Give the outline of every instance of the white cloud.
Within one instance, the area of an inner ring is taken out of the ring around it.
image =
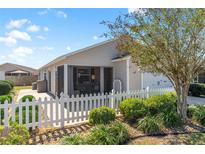
[[[48,14],[48,11],[46,10],[42,11],[39,11],[38,14],[40,15],[44,15]]]
[[[46,14],[50,13],[60,18],[67,18],[68,15],[66,15],[68,14],[63,11],[61,11],[53,9],[47,9],[45,10],[37,12],[39,13],[37,14],[42,16],[43,15],[48,15]]]
[[[11,20],[7,26],[5,27],[8,29],[17,29],[21,28],[24,24],[29,23],[31,22],[27,19],[20,19],[18,20]]]
[[[13,39],[17,39],[26,40],[26,41],[31,40],[31,38],[28,33],[19,31],[17,30],[13,30],[5,35],[8,35],[6,36],[13,38]]]
[[[43,36],[41,35],[37,35],[39,36],[36,36],[36,38],[43,40],[47,39]]]
[[[141,8],[128,8],[128,13],[135,13],[133,12],[137,13],[144,14],[145,12],[146,11]]]
[[[20,46],[14,49],[13,50],[13,55],[17,56],[17,57],[21,56],[19,57],[25,57],[25,56],[33,53],[33,49],[31,48]]]
[[[70,48],[72,47],[68,46],[65,48],[69,51],[72,49]]]
[[[51,30],[47,27],[42,28],[45,30],[43,31],[49,31]]]
[[[27,30],[27,31],[32,32],[36,32],[40,30],[40,26],[36,25],[32,25],[28,27]]]
[[[29,57],[26,56],[33,54],[33,49],[31,48],[20,46],[18,47],[13,49],[11,53],[6,56],[7,62],[10,58],[10,60],[15,61],[19,63],[25,63],[25,62]]]
[[[17,43],[16,39],[13,38],[9,36],[7,37],[0,37],[0,43],[4,43],[5,45],[10,46],[15,45]]]
[[[57,11],[56,13],[58,17],[60,17],[67,18],[67,14],[65,12],[61,11]]]
[[[93,39],[96,40],[98,39],[98,36],[93,36]]]

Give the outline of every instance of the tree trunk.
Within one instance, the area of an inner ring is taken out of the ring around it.
[[[175,88],[177,95],[177,111],[180,116],[184,122],[187,120],[187,103],[188,87],[190,86],[185,85],[187,86],[183,86],[179,85],[175,87]]]

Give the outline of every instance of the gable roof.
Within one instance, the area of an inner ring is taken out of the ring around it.
[[[43,66],[38,69],[40,70],[51,65],[56,63],[67,58],[67,57],[77,54],[88,51],[90,49],[95,48],[102,45],[112,42],[116,41],[116,39],[109,39],[111,40],[107,40],[93,45],[89,46],[85,48],[80,49],[73,52],[71,52],[67,54],[61,56],[57,58]]]
[[[6,72],[16,71],[19,70],[29,72],[34,74],[38,74],[38,71],[35,69],[28,67],[20,65],[9,63],[5,63],[1,65],[0,66],[0,70]]]

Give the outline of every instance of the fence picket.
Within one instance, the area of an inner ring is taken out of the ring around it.
[[[84,121],[84,95],[82,94],[80,98],[81,102],[81,121]]]
[[[35,129],[36,117],[36,109],[35,100],[33,98],[32,103],[32,129]]]
[[[88,95],[86,93],[85,98],[85,111],[86,121],[88,118],[88,110],[89,108],[88,109],[89,105],[88,102],[89,104],[88,99]]]
[[[15,112],[16,108],[15,110],[15,103],[16,102],[12,101],[12,107],[11,105],[12,115],[12,121],[15,121],[15,116],[16,118]]]
[[[38,127],[41,128],[42,126],[42,119],[41,115],[42,109],[41,110],[42,102],[41,98],[39,98],[38,103]]]
[[[76,109],[76,119],[78,123],[79,121],[79,110],[80,102],[79,95],[77,95],[76,98],[76,103],[75,101]]]
[[[74,95],[72,95],[71,100],[71,110],[72,114],[71,112],[72,116],[72,122],[76,121],[75,120],[75,115],[74,106],[75,104],[74,99]]]
[[[60,124],[59,123],[59,107],[58,109],[59,105],[59,99],[57,95],[55,101],[56,106],[55,110],[56,112],[56,118],[55,116],[56,125]]]
[[[67,111],[67,123],[70,123],[70,100],[69,102],[70,98],[67,94],[66,99],[66,103],[65,103]]]
[[[9,110],[8,105],[8,101],[7,99],[4,103],[4,125],[7,129],[9,126],[9,119],[8,108]]]
[[[47,127],[48,127],[48,123],[47,110],[47,97],[45,97],[44,101],[43,105],[44,103],[44,126]]]
[[[26,106],[26,126],[29,127],[28,124],[29,126],[29,117],[30,119],[29,110],[29,104],[30,106],[29,101],[27,98],[26,101],[24,105]]]
[[[19,103],[19,124],[22,124],[22,100],[20,100]]]
[[[54,99],[52,97],[50,100],[50,125],[53,126],[53,107]]]
[[[60,101],[60,105],[61,109],[60,108],[61,118],[60,116],[61,120],[61,128],[64,127],[64,97],[61,97]]]

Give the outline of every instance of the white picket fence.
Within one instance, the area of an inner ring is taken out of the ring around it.
[[[38,99],[40,100],[34,100],[30,103],[27,99],[26,103],[21,101],[17,102],[13,102],[9,104],[6,100],[4,104],[0,104],[0,112],[1,110],[0,119],[0,125],[4,125],[5,127],[9,127],[10,121],[15,121],[21,124],[25,124],[29,128],[35,129],[37,127],[41,128],[42,127],[62,127],[66,125],[82,122],[84,122],[88,120],[89,111],[92,109],[97,108],[101,106],[107,106],[115,109],[118,116],[120,113],[118,106],[121,101],[127,98],[139,98],[144,99],[150,96],[155,95],[165,94],[163,93],[174,91],[173,88],[162,88],[160,89],[149,89],[136,91],[132,91],[119,93],[112,92],[108,94],[100,93],[92,95],[83,95],[74,97],[74,96],[69,97],[69,96],[62,94],[60,98],[56,97],[55,99],[51,98],[45,98],[44,100]]]

